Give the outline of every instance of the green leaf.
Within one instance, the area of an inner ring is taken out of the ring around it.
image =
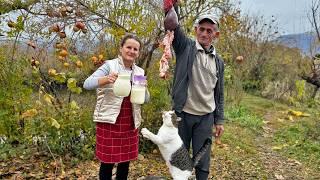
[[[22,15],[18,16],[17,20],[17,24],[16,29],[18,31],[23,31],[24,29],[24,20]]]
[[[55,80],[59,83],[65,83],[66,81],[66,77],[65,73],[58,73],[55,77],[54,75],[54,80]]]
[[[77,94],[80,94],[82,91],[83,90],[79,87],[75,88],[74,87],[71,91]]]
[[[79,59],[77,55],[69,55],[70,60],[75,63],[77,60],[78,62],[78,58]]]
[[[75,101],[73,100],[70,104],[70,108],[74,110],[79,109],[79,107]]]
[[[77,84],[77,80],[73,78],[70,78],[69,80],[68,78],[67,87],[70,88],[68,89],[77,87],[76,82]]]
[[[77,80],[73,78],[69,78],[71,79],[68,79],[68,83],[67,84],[68,90],[69,90],[74,93],[79,94],[83,91],[82,90],[80,87],[77,87]]]

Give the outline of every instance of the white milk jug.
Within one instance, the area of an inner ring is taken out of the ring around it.
[[[146,77],[142,75],[135,75],[133,79],[133,86],[132,86],[130,99],[131,103],[139,104],[143,104],[145,102],[146,84]]]
[[[131,86],[130,77],[131,79],[131,73],[130,73],[123,72],[118,74],[118,77],[115,82],[113,86],[113,91],[116,96],[122,97],[126,97],[130,94]]]

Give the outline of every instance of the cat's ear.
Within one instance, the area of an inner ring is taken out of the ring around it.
[[[172,120],[173,120],[177,122],[181,121],[181,117],[178,116],[175,112],[176,111],[170,111],[171,116]]]
[[[175,128],[176,127],[177,128],[179,123],[181,120],[180,116],[179,118],[175,113],[173,115],[172,113],[171,120],[171,121]]]

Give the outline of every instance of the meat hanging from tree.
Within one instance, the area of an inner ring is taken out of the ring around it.
[[[174,32],[172,31],[167,31],[165,36],[162,42],[162,44],[164,48],[164,52],[160,60],[160,65],[159,69],[160,73],[159,76],[164,79],[168,78],[169,62],[170,59],[172,59],[171,47],[173,39],[174,39]]]
[[[160,73],[159,74],[160,78],[167,79],[169,76],[169,71],[168,73],[169,67],[169,60],[172,59],[171,47],[173,39],[174,39],[174,31],[170,31],[168,30],[167,29],[166,34],[161,44],[164,50],[164,52],[160,60],[160,64],[159,69]],[[168,11],[177,3],[180,1],[178,0],[163,0],[163,9],[166,15],[167,15]],[[171,14],[172,16],[172,13]]]

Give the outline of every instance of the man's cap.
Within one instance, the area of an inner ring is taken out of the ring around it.
[[[197,27],[200,23],[200,22],[206,19],[210,21],[214,24],[218,24],[217,25],[219,28],[219,23],[216,17],[212,15],[208,14],[204,14],[204,15],[199,16],[196,21],[195,24]]]

